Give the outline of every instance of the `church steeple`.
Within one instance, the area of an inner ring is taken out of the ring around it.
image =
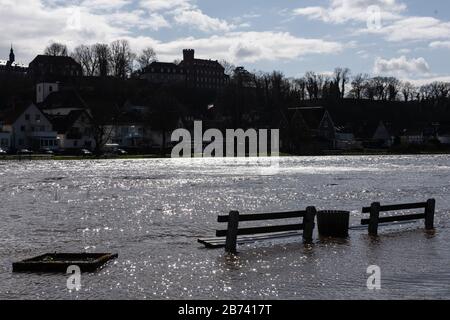
[[[14,61],[15,63],[15,56],[12,44],[11,43],[11,48],[9,58],[9,62],[11,65]]]

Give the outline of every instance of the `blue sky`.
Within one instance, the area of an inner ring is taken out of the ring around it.
[[[450,81],[450,2],[441,0],[420,1],[416,0],[339,0],[303,1],[281,0],[274,1],[240,0],[219,1],[211,0],[0,0],[0,59],[5,59],[8,54],[10,43],[14,43],[18,62],[27,63],[51,41],[64,42],[71,48],[82,43],[109,42],[121,38],[128,39],[136,52],[152,45],[161,61],[180,59],[182,48],[195,48],[198,58],[225,59],[237,65],[242,65],[251,70],[273,71],[278,69],[290,77],[297,77],[310,70],[326,73],[332,72],[336,66],[349,67],[353,73],[388,74],[419,83],[436,80]]]

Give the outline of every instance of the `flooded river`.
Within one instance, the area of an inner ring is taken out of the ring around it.
[[[450,156],[356,156],[352,157],[318,157],[282,158],[277,173],[262,176],[260,168],[265,162],[246,159],[175,159],[137,160],[0,162],[0,299],[278,299],[390,299],[423,298],[450,299]],[[351,210],[351,225],[358,225],[362,215],[361,208],[376,200],[387,204],[425,201],[429,198],[436,198],[436,235],[424,234],[422,222],[381,229],[378,241],[369,238],[365,230],[352,230],[349,240],[340,243],[315,240],[313,247],[305,247],[299,238],[282,239],[240,246],[238,257],[227,257],[222,250],[207,250],[197,243],[198,237],[213,236],[217,227],[217,215],[236,210],[247,213],[300,210],[313,205],[320,209]],[[115,252],[120,257],[95,274],[82,274],[80,291],[71,292],[66,288],[67,275],[12,274],[12,262],[44,253],[55,252]],[[367,290],[367,268],[370,264],[381,267],[381,291]]]

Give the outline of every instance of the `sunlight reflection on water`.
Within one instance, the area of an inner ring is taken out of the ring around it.
[[[0,248],[0,299],[51,298],[66,299],[115,298],[159,299],[174,298],[280,298],[284,299],[321,298],[341,299],[364,298],[450,298],[450,292],[442,286],[450,281],[447,263],[450,256],[448,228],[449,207],[450,171],[448,156],[399,156],[385,157],[370,156],[366,157],[324,157],[282,158],[277,175],[258,175],[260,167],[270,163],[265,159],[204,159],[84,161],[0,162],[0,238],[3,244]],[[311,248],[305,248],[298,239],[286,239],[241,246],[239,257],[226,257],[221,250],[206,250],[197,245],[196,238],[215,234],[217,215],[233,210],[252,213],[297,210],[313,204],[320,209],[346,209],[352,211],[352,224],[358,224],[361,207],[376,201],[389,203],[422,201],[432,197],[436,198],[438,231],[434,238],[424,235],[420,224],[408,225],[401,233],[398,226],[387,231],[378,242],[371,241],[363,231],[355,231],[346,243],[317,243]],[[45,252],[93,251],[119,252],[119,258],[98,273],[82,275],[82,291],[69,293],[65,287],[66,279],[64,275],[11,274],[11,262]],[[366,287],[366,267],[371,264],[380,265],[386,281],[381,292],[369,292]]]

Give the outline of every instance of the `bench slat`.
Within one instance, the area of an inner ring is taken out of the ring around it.
[[[272,240],[293,237],[300,237],[303,233],[296,231],[298,232],[286,232],[270,234],[263,235],[247,236],[238,237],[237,242],[239,244],[244,244],[253,243],[261,241]],[[198,242],[208,248],[212,249],[225,247],[225,243],[226,239],[222,237],[220,238],[216,238],[212,241],[209,239],[198,239]]]
[[[388,217],[380,217],[379,219],[379,223],[393,222],[414,220],[425,219],[425,214],[413,214],[409,215],[405,215]],[[362,225],[369,225],[370,221],[370,219],[362,219],[361,222]]]
[[[426,203],[413,203],[411,204],[407,204],[391,205],[381,206],[380,208],[380,212],[392,211],[401,210],[407,210],[414,209],[425,208],[426,207]],[[370,213],[370,207],[364,207],[362,211],[364,213]]]
[[[238,235],[250,235],[257,234],[270,233],[281,232],[290,231],[303,230],[304,226],[303,224],[295,224],[291,225],[282,225],[278,226],[260,227],[246,228],[238,229],[237,234]],[[223,237],[227,236],[228,231],[226,230],[217,230],[216,232],[216,236],[219,237]]]
[[[240,222],[247,221],[251,221],[274,220],[283,219],[298,218],[302,218],[306,215],[306,211],[296,211],[294,212],[269,213],[255,214],[245,214],[239,215],[239,220]],[[228,215],[219,215],[218,218],[218,222],[221,223],[226,223],[230,220]]]

